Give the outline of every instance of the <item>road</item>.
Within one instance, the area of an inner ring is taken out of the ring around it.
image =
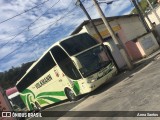
[[[159,111],[160,109],[160,103],[159,105],[160,97],[160,57],[156,57],[155,59],[150,60],[149,65],[148,63],[142,66],[140,66],[131,71],[124,72],[113,78],[113,80],[109,83],[102,86],[93,92],[88,96],[85,98],[83,98],[77,102],[73,103],[68,102],[62,106],[54,107],[46,110],[49,111],[63,110],[78,111]],[[97,118],[93,117],[83,117],[83,118],[88,120],[88,119],[92,120],[97,119],[118,120],[149,120],[159,120],[160,118],[142,117],[131,118],[125,117],[101,117]],[[81,120],[82,118],[82,117],[63,117],[59,118],[41,118],[45,120],[47,120],[51,119],[68,120],[77,119]]]

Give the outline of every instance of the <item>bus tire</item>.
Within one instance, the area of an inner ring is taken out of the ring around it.
[[[39,112],[43,111],[42,110],[41,106],[36,102],[35,103],[36,107]]]
[[[71,101],[76,101],[77,99],[77,98],[73,91],[68,88],[66,88],[65,91],[67,98]]]

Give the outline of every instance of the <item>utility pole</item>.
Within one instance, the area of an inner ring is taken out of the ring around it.
[[[75,4],[79,5],[86,15],[90,22],[93,27],[93,28],[100,39],[101,43],[103,43],[103,39],[96,26],[90,16],[86,10],[84,6],[80,0],[77,0],[77,3]],[[112,58],[115,65],[118,71],[119,71],[119,68],[117,64],[112,55],[110,57]]]
[[[97,28],[94,23],[90,16],[86,10],[84,6],[81,1],[82,0],[77,0],[77,5],[79,5],[86,15],[94,29],[99,38],[101,42],[102,43],[103,43],[103,39]]]
[[[155,9],[154,9],[149,1],[150,0],[147,0],[147,1],[149,5],[156,17],[160,24],[160,18],[157,13]]]
[[[140,9],[139,8],[135,0],[132,0],[132,2],[134,5],[138,13],[143,24],[147,31],[148,32],[150,32],[150,30],[146,22],[147,21],[145,21]]]
[[[154,27],[150,19],[147,14],[143,11],[142,6],[141,6],[139,1],[137,0],[138,6],[142,12],[142,13],[147,19],[152,29],[154,28]]]
[[[119,49],[121,54],[123,57],[127,65],[130,70],[134,67],[133,66],[131,62],[127,53],[126,52],[119,43],[117,36],[115,35],[113,30],[112,29],[110,25],[106,19],[105,15],[104,14],[96,0],[92,0],[95,6],[103,21],[111,36],[114,42]]]

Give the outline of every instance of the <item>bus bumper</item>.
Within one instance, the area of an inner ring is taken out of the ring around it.
[[[93,82],[85,84],[83,85],[82,83],[83,91],[81,91],[81,95],[82,94],[88,93],[95,90],[95,89],[99,87],[103,84],[112,80],[111,78],[117,74],[117,70],[115,66],[113,69],[113,70],[108,73],[108,74],[97,80],[94,80]]]

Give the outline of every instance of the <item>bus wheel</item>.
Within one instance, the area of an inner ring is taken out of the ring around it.
[[[73,91],[69,89],[64,90],[66,91],[66,95],[69,100],[71,101],[75,101],[77,98]]]
[[[36,102],[35,103],[37,110],[41,112],[42,110],[41,106]]]

